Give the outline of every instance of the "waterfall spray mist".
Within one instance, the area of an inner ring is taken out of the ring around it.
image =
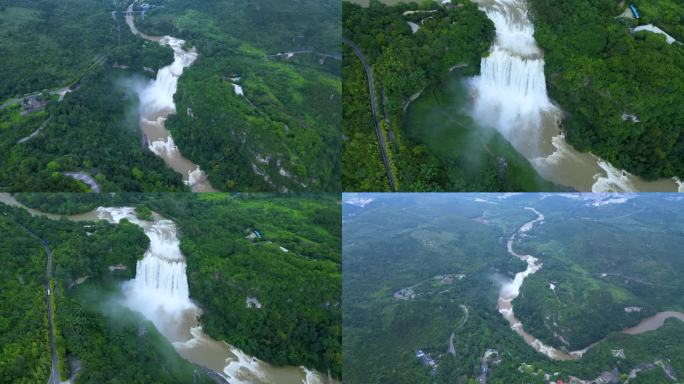
[[[169,36],[158,37],[146,35],[136,29],[133,14],[128,14],[125,19],[132,33],[150,41],[168,46],[174,51],[174,62],[158,70],[156,78],[138,90],[140,102],[139,112],[140,116],[140,126],[147,139],[149,149],[155,154],[160,157],[173,169],[182,175],[184,183],[190,186],[194,192],[208,192],[215,191],[205,174],[198,165],[182,156],[170,133],[164,126],[167,116],[176,112],[174,97],[178,84],[178,80],[185,68],[189,67],[197,58],[197,52],[195,47],[184,49],[185,41]],[[132,3],[127,10],[132,10]]]
[[[496,38],[488,56],[481,60],[481,74],[469,80],[468,85],[475,98],[470,113],[480,125],[495,127],[522,155],[526,157],[543,177],[550,181],[582,191],[605,192],[655,191],[671,191],[684,190],[684,185],[676,179],[666,179],[648,182],[617,168],[589,153],[580,153],[570,146],[560,130],[561,110],[551,102],[547,94],[543,55],[534,38],[534,26],[530,20],[526,0],[478,0],[481,8],[496,26]]]

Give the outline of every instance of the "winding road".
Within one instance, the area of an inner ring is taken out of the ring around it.
[[[52,268],[51,267],[51,260],[52,254],[47,241],[41,238],[26,227],[20,223],[16,223],[20,226],[31,236],[38,240],[41,244],[47,256],[45,290],[48,314],[50,344],[52,365],[51,368],[51,374],[47,384],[60,384],[60,376],[58,370],[58,359],[56,351],[54,332],[53,311],[52,307],[50,285]]]
[[[54,328],[53,311],[51,299],[50,285],[51,277],[51,251],[47,242],[29,231],[29,233],[40,241],[47,255],[46,276],[46,280],[45,284],[46,290],[46,298],[48,310],[49,334],[50,338],[51,358],[52,362],[50,379],[48,380],[48,384],[60,384],[60,376],[58,370],[58,359],[55,345]]]
[[[391,191],[394,192],[396,191],[394,178],[392,174],[389,159],[387,155],[385,142],[380,125],[377,110],[378,110],[373,83],[372,71],[359,47],[351,40],[343,36],[342,41],[350,47],[361,62],[364,68],[367,79],[371,104],[371,109],[373,116],[378,140]]]
[[[85,172],[63,172],[64,175],[87,184],[90,188],[92,192],[97,193],[101,192],[99,185],[95,179],[89,174]]]

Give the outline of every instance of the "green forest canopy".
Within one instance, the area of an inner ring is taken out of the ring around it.
[[[206,332],[215,339],[224,340],[252,355],[276,365],[302,365],[341,377],[341,257],[339,247],[341,239],[339,197],[332,195],[298,195],[244,194],[237,195],[215,194],[160,194],[79,195],[67,194],[19,194],[20,201],[34,208],[59,213],[72,213],[88,211],[98,206],[137,206],[140,212],[150,209],[174,220],[179,228],[182,251],[186,257],[188,278],[191,298],[203,309],[202,323]],[[86,273],[104,279],[111,274],[107,267],[110,263],[128,265],[127,271],[121,271],[119,278],[133,278],[137,258],[142,256],[146,242],[138,239],[143,233],[130,223],[114,227],[100,222],[99,227],[114,229],[114,234],[105,236],[109,242],[97,247],[88,242],[97,237],[84,235],[83,225],[75,224],[81,233],[70,242],[73,246],[62,251],[53,251],[58,262],[54,273],[67,286]],[[257,297],[264,309],[250,309],[245,304],[245,297]],[[253,240],[247,235],[257,229],[263,238]],[[129,259],[116,261],[111,258],[121,254],[130,255]],[[140,248],[126,250],[120,249],[126,244],[133,244]],[[33,220],[55,226],[59,223],[41,219]],[[118,244],[116,249],[107,248],[106,244]],[[102,231],[90,228],[98,234]]]
[[[229,1],[199,2],[192,0],[169,0],[152,2],[163,4],[162,8],[148,13],[138,24],[142,30],[158,35],[170,34],[184,39],[198,50],[199,58],[180,80],[176,100],[179,111],[192,111],[171,116],[167,124],[182,152],[199,163],[207,173],[213,185],[223,190],[258,191],[294,190],[339,191],[339,134],[341,115],[340,95],[341,91],[339,48],[340,5],[338,0],[309,0],[296,2],[266,1]],[[244,96],[237,95],[233,89],[236,82],[243,88]],[[289,58],[284,52],[299,52]]]
[[[180,0],[150,1],[157,8],[136,23],[147,33],[170,34],[186,39],[199,50],[199,59],[181,80],[176,97],[179,113],[170,117],[167,125],[182,152],[206,170],[213,185],[219,189],[249,191],[304,190],[339,191],[340,68],[339,63],[339,3],[331,0],[290,3],[234,1],[199,2]],[[137,122],[137,96],[132,83],[143,83],[159,68],[172,62],[172,51],[131,34],[120,13],[129,3],[125,1],[0,1],[0,58],[0,103],[10,102],[0,112],[0,191],[87,191],[89,187],[64,175],[64,171],[91,173],[103,191],[186,191],[179,175],[168,169],[162,161],[146,149]],[[45,111],[22,116],[16,97],[38,92],[48,103]],[[246,97],[236,96],[231,83],[237,75]],[[60,103],[55,92],[68,85],[73,89]],[[276,54],[289,51],[303,51],[291,58]],[[18,142],[36,132],[36,136],[23,143]]]
[[[596,195],[548,196],[525,194],[509,197],[486,194],[378,194],[358,196],[374,200],[363,208],[344,203],[343,273],[344,377],[351,382],[392,383],[475,383],[480,375],[482,358],[487,349],[497,349],[501,362],[489,364],[487,383],[546,383],[545,371],[567,382],[570,374],[589,381],[617,367],[619,376],[626,375],[638,364],[660,361],[671,366],[677,376],[684,371],[684,322],[672,318],[659,330],[634,336],[618,332],[661,310],[684,311],[684,286],[678,276],[683,264],[674,244],[681,243],[684,220],[683,202],[674,195],[642,194],[623,204],[594,204],[611,198]],[[543,213],[546,219],[514,244],[517,252],[538,256],[544,267],[525,281],[520,295],[513,303],[517,315],[530,333],[560,348],[564,344],[550,330],[565,336],[573,349],[599,341],[578,361],[551,361],[526,344],[495,309],[502,281],[527,268],[525,263],[508,255],[504,239],[537,215],[524,208],[531,206]],[[669,383],[659,366],[631,382]],[[421,348],[440,362],[434,377],[415,355]],[[417,296],[411,300],[396,299],[394,292],[412,286]],[[454,335],[455,358],[446,352],[452,331]],[[445,284],[435,277],[448,275],[463,276]],[[641,306],[642,311],[625,312],[624,307]],[[623,349],[625,359],[613,354]],[[549,282],[555,282],[555,294],[549,287]],[[557,328],[545,318],[559,323]]]
[[[367,8],[345,1],[343,5],[343,35],[359,46],[372,68],[382,127],[394,175],[400,191],[481,191],[556,190],[557,186],[545,182],[521,155],[495,131],[478,126],[459,109],[468,102],[461,79],[478,74],[481,58],[489,49],[494,36],[494,25],[473,2],[464,1],[452,6],[430,1],[390,6],[372,0]],[[357,58],[349,48],[345,48],[343,59],[344,86],[342,181],[345,191],[376,191],[389,189],[374,133],[365,75]],[[421,27],[413,34],[408,21]]]
[[[531,0],[530,5],[535,26],[535,37],[545,52],[547,83],[550,95],[568,114],[563,127],[570,143],[580,150],[592,152],[619,167],[648,179],[684,175],[684,45],[677,43],[668,46],[663,35],[646,32],[631,34],[629,29],[639,24],[652,23],[684,42],[684,6],[681,2],[666,0],[634,2],[643,18],[639,21],[618,17],[624,10],[613,0]],[[622,118],[624,113],[637,115],[639,122]]]

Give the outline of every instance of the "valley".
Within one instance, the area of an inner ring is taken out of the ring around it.
[[[341,79],[339,65],[339,3],[311,1],[283,6],[224,1],[208,4],[177,0],[95,2],[6,0],[0,3],[0,20],[15,18],[0,29],[3,74],[0,86],[0,191],[134,191],[335,191],[339,189],[339,139]]]
[[[357,115],[344,118],[343,183],[348,191],[373,191],[371,185],[387,190],[377,165],[376,147],[389,152],[390,164],[400,191],[550,191],[621,192],[651,191],[676,192],[683,189],[680,179],[681,115],[682,44],[648,22],[664,25],[675,36],[682,24],[674,21],[684,8],[670,4],[635,4],[648,15],[635,19],[624,2],[618,5],[554,1],[487,1],[482,0],[390,4],[374,0],[362,7],[345,1],[343,13],[343,36],[355,41],[371,60],[377,97],[382,97],[383,127],[390,144],[376,143],[371,136],[359,134],[365,125],[360,115],[368,101],[360,85],[353,58],[345,53],[349,93],[344,102]],[[597,44],[582,44],[584,37],[580,20],[585,20],[602,39]],[[368,155],[363,167],[352,167],[361,152]],[[669,76],[675,79],[668,86],[658,80]],[[649,115],[652,110],[662,110],[658,117]],[[669,87],[670,92],[646,91]],[[469,21],[444,23],[464,17]],[[664,8],[671,12],[671,18],[664,17]],[[600,80],[609,77],[615,80],[609,84]],[[461,39],[449,40],[459,33]],[[351,164],[345,174],[344,164]],[[372,40],[366,36],[383,36]],[[481,20],[478,11],[488,19]],[[667,70],[670,75],[657,74]]]
[[[512,382],[543,383],[560,380],[567,383],[587,383],[605,376],[620,383],[675,382],[684,368],[680,357],[684,307],[680,296],[684,288],[676,275],[683,267],[672,246],[682,240],[682,199],[675,194],[570,194],[345,194],[343,210],[344,256],[343,323],[346,331],[343,340],[344,378],[370,377],[369,382],[395,381],[399,383],[426,382]],[[435,277],[458,276],[447,283]],[[381,349],[386,360],[372,357]],[[417,357],[418,351],[429,357],[427,361]]]
[[[103,376],[138,383],[155,376],[155,382],[221,382],[259,384],[277,382],[297,384],[334,383],[339,376],[339,366],[334,366],[336,340],[335,312],[339,313],[338,283],[335,278],[336,270],[335,230],[314,224],[303,217],[298,219],[301,236],[314,236],[320,243],[317,255],[328,259],[313,259],[302,254],[302,249],[286,240],[295,233],[277,231],[267,222],[260,222],[260,232],[272,239],[266,242],[253,241],[240,230],[232,237],[225,235],[199,246],[178,233],[182,227],[186,235],[193,220],[179,211],[187,204],[212,206],[213,216],[230,205],[233,212],[239,205],[252,212],[260,206],[269,215],[281,209],[298,209],[300,213],[335,214],[326,204],[334,202],[333,197],[324,197],[315,204],[283,198],[282,202],[234,199],[226,194],[199,199],[186,194],[179,196],[121,195],[115,199],[119,204],[125,201],[132,205],[102,206],[110,197],[78,198],[86,195],[20,195],[18,200],[13,195],[1,194],[5,231],[16,226],[31,228],[52,247],[54,278],[49,281],[54,303],[58,379],[80,382],[101,382]],[[226,266],[225,256],[217,256],[203,247],[232,246],[236,244],[256,263],[261,258],[260,278],[242,277],[256,272],[235,258]],[[291,330],[285,346],[276,334],[289,327],[287,318],[294,319],[295,313],[302,330]],[[51,205],[48,211],[57,212],[69,206],[79,212],[68,216],[29,208],[25,204],[41,207],[46,201]],[[223,294],[215,294],[217,275],[233,270]],[[125,360],[116,360],[127,350],[149,364],[130,364],[124,369]],[[287,304],[274,302],[280,294],[289,296]],[[301,291],[295,287],[304,281],[311,288]],[[17,383],[28,379],[25,372],[16,377]],[[2,316],[18,317],[21,313],[7,312]],[[307,327],[317,328],[316,335],[308,334]],[[300,277],[283,279],[298,270]],[[215,264],[210,273],[202,263]],[[220,314],[225,311],[233,313],[228,319]],[[112,359],[104,359],[102,353],[113,354]],[[234,212],[235,226],[241,219]],[[103,337],[110,345],[98,344]],[[11,267],[7,273],[20,273]],[[220,302],[209,298],[223,296]],[[273,295],[275,286],[282,293]],[[308,289],[318,290],[314,297]],[[318,349],[324,341],[326,350]],[[109,368],[101,368],[107,360]],[[316,269],[305,268],[316,264]]]

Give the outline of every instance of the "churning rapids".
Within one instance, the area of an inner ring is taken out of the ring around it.
[[[514,242],[518,236],[522,236],[533,228],[535,224],[544,222],[544,215],[532,207],[524,207],[536,214],[536,218],[524,224],[515,232],[511,235],[507,242],[507,250],[510,255],[519,259],[527,264],[527,268],[523,271],[517,273],[512,281],[502,285],[497,303],[498,310],[516,333],[523,338],[526,343],[536,351],[541,353],[553,360],[575,360],[579,359],[598,342],[593,343],[583,349],[569,352],[547,345],[524,330],[522,322],[516,318],[513,309],[512,303],[518,296],[524,280],[541,269],[543,264],[539,259],[531,255],[518,254],[513,248]],[[666,319],[671,317],[678,318],[684,321],[684,313],[672,311],[665,311],[644,319],[636,326],[623,330],[624,333],[635,335],[658,329],[663,325]]]
[[[215,371],[232,384],[309,384],[338,383],[318,372],[303,367],[276,367],[249,355],[237,348],[224,342],[214,340],[204,333],[199,320],[202,311],[190,298],[186,270],[185,258],[181,251],[175,223],[153,212],[153,221],[145,221],[137,218],[132,207],[101,207],[94,211],[67,217],[73,221],[89,221],[104,220],[117,225],[123,218],[142,228],[150,242],[143,258],[137,262],[135,278],[122,284],[123,305],[140,313],[154,324],[161,334],[171,342],[178,353],[188,361]],[[33,215],[40,215],[55,220],[60,219],[59,215],[48,214],[26,207],[7,193],[0,193],[0,203],[21,207]]]
[[[183,46],[186,41],[169,36],[157,37],[144,34],[135,27],[133,13],[126,13],[126,21],[132,33],[146,40],[171,47],[174,52],[174,63],[159,69],[155,80],[139,91],[140,105],[140,126],[147,139],[149,149],[164,160],[168,166],[182,175],[184,183],[192,188],[192,192],[208,192],[215,191],[208,180],[206,174],[195,164],[183,156],[176,145],[169,131],[165,128],[164,123],[168,115],[175,113],[176,109],[173,97],[176,92],[178,80],[184,69],[190,66],[197,58],[197,53],[194,47],[184,50]],[[132,11],[132,3],[128,8],[128,12]]]
[[[525,278],[535,273],[542,268],[542,262],[531,255],[524,255],[516,253],[513,249],[513,243],[518,234],[523,234],[533,228],[534,224],[544,220],[544,215],[530,207],[526,207],[527,210],[531,210],[539,216],[537,218],[526,223],[522,226],[508,239],[507,248],[509,254],[527,263],[527,268],[523,271],[516,274],[514,279],[509,283],[502,286],[498,300],[498,310],[509,323],[514,331],[524,339],[526,343],[539,352],[554,360],[567,360],[580,358],[590,347],[581,350],[568,353],[547,345],[525,331],[521,322],[515,316],[513,310],[512,301],[518,297],[520,290]]]
[[[561,110],[548,98],[545,81],[543,53],[534,40],[534,27],[528,16],[526,0],[476,0],[481,8],[494,23],[496,28],[496,39],[488,56],[482,59],[480,76],[469,79],[468,85],[475,99],[470,112],[475,120],[483,124],[494,127],[524,156],[529,160],[541,176],[555,183],[571,187],[579,191],[608,192],[653,191],[684,191],[684,183],[675,178],[648,182],[617,168],[589,153],[580,153],[566,142],[560,128]]]

